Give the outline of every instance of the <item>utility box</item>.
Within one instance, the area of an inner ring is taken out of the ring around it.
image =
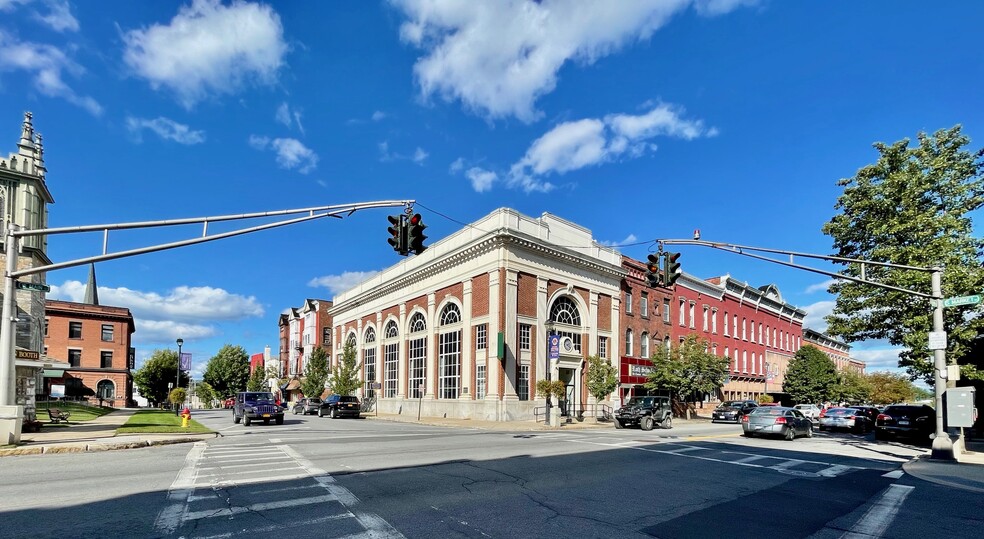
[[[959,388],[950,388],[945,391],[946,411],[946,422],[948,427],[972,427],[976,419],[975,398],[975,389],[972,387],[961,387]]]

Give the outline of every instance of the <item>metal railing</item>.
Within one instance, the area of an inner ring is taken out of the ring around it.
[[[613,410],[611,406],[604,404],[576,404],[571,407],[575,410],[569,410],[566,401],[561,401],[561,403],[552,405],[551,408],[556,407],[560,408],[561,412],[561,417],[566,418],[567,423],[575,419],[580,422],[584,421],[585,417],[593,417],[600,421],[611,421],[613,417]],[[538,406],[533,409],[534,422],[546,422],[547,406]]]

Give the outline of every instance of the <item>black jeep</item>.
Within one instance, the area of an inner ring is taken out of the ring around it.
[[[274,419],[277,425],[282,425],[284,421],[284,409],[276,404],[273,394],[269,392],[241,392],[236,395],[233,408],[234,424],[242,421],[245,426],[249,426],[253,420],[262,420],[265,424],[269,424],[270,420]]]
[[[638,424],[642,430],[651,430],[657,425],[665,429],[672,428],[672,411],[669,397],[647,396],[641,397],[633,397],[622,407],[617,410],[614,415],[614,421],[616,428],[620,429],[632,425]]]

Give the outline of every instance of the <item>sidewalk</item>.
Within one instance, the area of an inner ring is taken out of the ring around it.
[[[138,448],[147,446],[197,441],[216,437],[216,434],[128,434],[117,436],[116,429],[127,422],[136,410],[132,409],[119,409],[102,416],[83,422],[71,422],[65,426],[54,426],[44,425],[40,433],[22,433],[21,444],[15,447],[0,448],[0,456],[49,454]]]
[[[904,464],[903,469],[906,473],[922,480],[954,488],[958,488],[975,492],[984,493],[984,440],[983,441],[965,442],[966,450],[957,454],[957,462],[952,462],[933,460],[924,456],[918,457]]]

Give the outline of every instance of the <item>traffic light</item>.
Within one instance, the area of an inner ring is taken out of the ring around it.
[[[404,256],[408,254],[407,241],[407,235],[406,216],[402,215],[391,215],[387,217],[390,225],[387,229],[391,236],[388,240],[388,242],[396,252]]]
[[[654,253],[648,255],[646,278],[650,287],[660,286],[662,281],[660,273],[660,253]]]
[[[427,247],[422,244],[427,237],[423,232],[426,227],[422,220],[422,216],[418,213],[414,213],[408,220],[407,246],[407,250],[418,255],[422,253]]]
[[[677,252],[666,252],[663,254],[664,258],[664,286],[669,287],[675,284],[676,281],[682,274],[681,266],[678,260],[679,260],[681,253]]]

